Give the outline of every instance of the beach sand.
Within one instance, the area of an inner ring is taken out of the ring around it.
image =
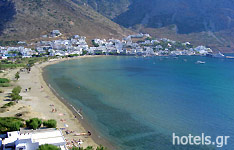
[[[92,136],[73,136],[77,133],[87,133],[87,132],[78,119],[76,119],[72,111],[61,101],[60,101],[47,85],[43,79],[42,72],[43,74],[43,68],[48,65],[54,64],[62,61],[69,60],[67,59],[62,59],[58,60],[52,60],[48,62],[45,62],[41,64],[36,64],[32,69],[30,73],[24,72],[20,72],[20,78],[18,81],[13,81],[13,86],[19,85],[22,87],[22,91],[19,95],[23,96],[23,100],[19,101],[16,105],[6,109],[8,111],[0,113],[0,117],[14,117],[17,115],[24,119],[28,119],[37,117],[43,119],[43,120],[54,119],[57,121],[57,128],[64,128],[63,133],[65,138],[69,143],[73,140],[79,141],[77,140],[81,139],[84,143],[80,146],[85,148],[89,146],[97,147],[97,145],[92,138]],[[13,87],[9,87],[7,88],[2,88],[5,92],[0,94],[0,106],[4,105],[4,104],[9,102],[6,97],[11,91]],[[20,69],[13,69],[0,74],[2,77],[6,77],[12,80],[14,80],[14,75]],[[65,130],[69,130],[70,134],[66,134]],[[25,89],[31,88],[31,90],[26,92]],[[79,59],[80,57],[74,58]],[[91,57],[90,55],[86,57]]]

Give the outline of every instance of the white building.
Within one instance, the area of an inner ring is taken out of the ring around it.
[[[52,38],[53,37],[56,37],[62,35],[60,31],[58,30],[53,30],[51,33]]]
[[[57,146],[63,150],[67,150],[66,145],[66,143],[61,131],[60,130],[52,129],[40,129],[36,130],[28,130],[20,131],[8,132],[7,134],[7,138],[1,140],[1,145],[3,150],[13,149],[18,150],[37,150],[40,145],[49,144]]]

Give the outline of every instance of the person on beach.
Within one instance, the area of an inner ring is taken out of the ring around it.
[[[81,113],[82,111],[81,107],[78,111],[78,113]]]
[[[91,132],[89,130],[88,132],[88,136],[91,136]]]

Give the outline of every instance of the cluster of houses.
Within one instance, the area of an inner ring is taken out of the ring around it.
[[[170,40],[165,38],[159,39],[153,39],[147,34],[140,34],[138,35],[131,35],[123,39],[122,41],[113,39],[107,40],[109,41],[98,39],[94,39],[93,42],[94,47],[90,47],[88,51],[88,53],[93,54],[113,54],[132,55],[155,56],[182,55],[204,55],[211,54],[213,51],[209,48],[207,48],[204,46],[193,47],[189,42],[183,43]]]
[[[41,36],[48,40],[41,40],[39,42],[28,44],[22,41],[18,44],[24,43],[24,46],[12,47],[0,47],[0,55],[4,60],[4,58],[13,57],[19,55],[23,57],[31,57],[40,55],[43,56],[59,56],[80,55],[84,54],[97,55],[137,55],[150,56],[154,55],[157,56],[174,55],[172,56],[181,55],[203,55],[212,54],[212,49],[201,46],[195,47],[188,42],[183,43],[175,41],[170,40],[165,38],[159,39],[154,39],[148,34],[144,34],[140,33],[142,34],[130,35],[126,37],[121,40],[115,39],[108,39],[110,40],[102,39],[92,39],[92,46],[89,46],[86,41],[86,37],[77,35],[75,35],[71,38],[65,40],[61,38],[57,40],[49,40],[47,35]],[[50,38],[54,37],[58,37],[63,34],[58,30],[53,30],[49,36]]]
[[[77,35],[76,34],[73,38],[65,40],[59,39],[60,40],[45,41],[41,41],[37,43],[36,42],[35,50],[37,53],[37,55],[44,54],[44,55],[46,54],[50,56],[61,56],[76,55],[80,55],[84,52],[82,51],[86,51],[90,48],[89,47],[86,41],[86,37],[81,36]]]

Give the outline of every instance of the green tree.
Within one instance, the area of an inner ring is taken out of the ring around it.
[[[6,78],[0,78],[0,83],[10,83],[10,80]]]
[[[10,128],[12,131],[18,131],[21,129],[19,128],[23,126],[23,125],[21,121],[15,121],[17,122],[12,122]]]
[[[22,88],[19,86],[15,87],[14,87],[12,91],[12,93],[17,94],[19,94],[20,93]]]
[[[93,150],[95,149],[91,146],[89,146],[84,150]]]
[[[26,121],[26,125],[28,128],[36,130],[36,129],[40,128],[42,124],[42,120],[38,118],[33,118],[31,119]]]
[[[79,147],[81,148],[77,147],[72,147],[72,149],[70,150],[93,150],[95,149],[91,146],[88,146],[88,147],[84,149],[85,148]]]
[[[23,122],[22,122],[23,120],[19,118],[9,117],[0,117],[0,132],[1,134],[4,133],[12,131],[19,131],[20,127],[23,127]]]
[[[28,62],[28,66],[31,67],[34,65],[35,61],[36,60],[29,60]]]
[[[13,101],[22,100],[22,96],[19,95],[19,93],[20,93],[22,88],[20,86],[16,86],[18,87],[13,88],[12,92],[10,96],[11,97]]]
[[[102,146],[102,145],[99,146],[95,149],[98,150],[107,150],[107,148]]]
[[[45,121],[43,122],[43,126],[47,127],[48,128],[56,128],[57,126],[57,121],[53,119],[49,119],[51,120]]]
[[[15,75],[15,79],[17,79],[17,81],[20,77],[19,73],[18,71]]]
[[[82,53],[82,55],[86,55],[88,52],[89,51],[83,50]]]
[[[99,47],[99,44],[97,42],[96,44],[94,40],[92,40],[92,43],[94,47]]]
[[[46,144],[44,145],[40,145],[38,149],[39,150],[61,150],[61,149],[54,145]]]
[[[22,96],[21,96],[18,94],[14,94],[12,93],[11,97],[13,101],[17,101],[22,100]]]
[[[78,148],[80,147],[75,147],[73,146],[71,150],[84,150],[82,147]]]

